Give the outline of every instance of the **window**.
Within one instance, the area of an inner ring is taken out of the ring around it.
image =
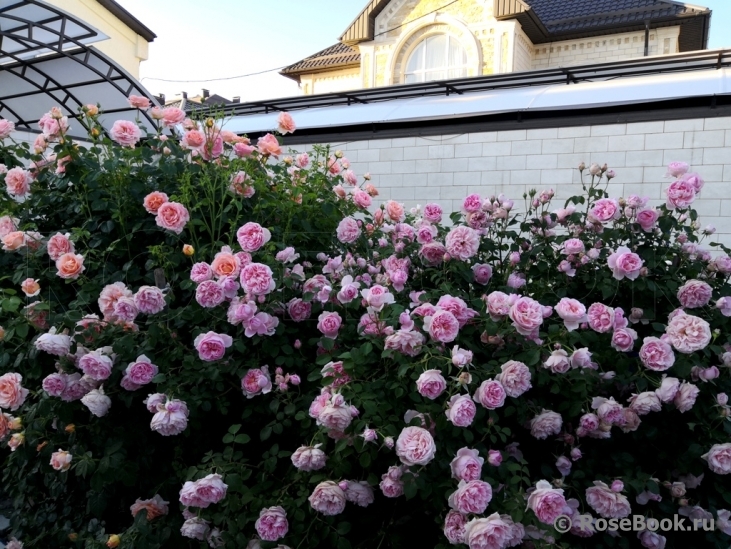
[[[417,45],[411,54],[407,63],[404,78],[405,83],[413,83],[463,77],[467,76],[467,53],[456,38],[443,34],[428,37]]]

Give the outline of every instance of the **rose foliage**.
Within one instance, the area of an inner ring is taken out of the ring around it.
[[[3,489],[13,501],[12,531],[17,547],[301,547],[445,547],[455,543],[475,549],[518,547],[726,547],[731,528],[730,289],[731,260],[724,245],[712,253],[701,244],[714,229],[702,229],[692,205],[704,182],[681,162],[670,165],[666,203],[656,208],[637,195],[612,198],[605,191],[614,172],[598,165],[580,166],[584,193],[559,204],[550,191],[527,193],[521,213],[509,197],[470,195],[449,219],[436,203],[406,211],[400,203],[376,201],[377,189],[354,175],[342,154],[325,148],[285,157],[276,135],[268,134],[255,143],[226,131],[213,119],[191,121],[178,109],[152,109],[164,130],[154,132],[133,122],[117,121],[107,137],[98,122],[99,107],[89,105],[71,123],[54,109],[40,120],[41,133],[33,146],[10,139],[11,123],[0,124],[1,239],[0,437],[3,441]],[[606,521],[632,515],[661,520],[680,516],[687,531],[604,532]],[[69,125],[83,121],[90,127],[89,142],[81,146],[64,137]],[[295,131],[293,119],[281,114],[279,134]],[[575,520],[569,532],[557,520],[562,516]],[[150,108],[143,98],[132,98],[135,108]],[[592,516],[582,527],[578,515]]]

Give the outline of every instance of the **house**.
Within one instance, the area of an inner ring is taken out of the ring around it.
[[[94,43],[97,49],[108,56],[132,76],[138,79],[140,63],[148,58],[148,46],[157,36],[138,19],[124,8],[116,0],[45,0],[49,4],[65,11],[81,20],[106,35],[109,39]]]
[[[168,107],[176,107],[185,110],[189,112],[203,109],[204,111],[212,109],[214,110],[223,107],[240,103],[240,96],[236,96],[230,100],[215,93],[211,94],[208,89],[202,89],[202,93],[194,96],[189,96],[187,92],[182,92],[181,95],[167,100],[164,95],[159,97],[160,103]]]
[[[283,69],[280,74],[298,82],[306,95],[411,83],[579,65],[701,50],[707,47],[711,13],[708,8],[669,0],[452,0],[370,0],[335,44]]]

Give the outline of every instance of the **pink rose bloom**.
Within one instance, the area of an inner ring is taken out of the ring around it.
[[[7,191],[9,195],[19,199],[24,200],[30,192],[30,186],[33,179],[29,172],[19,167],[9,169],[5,175],[5,182]]]
[[[580,417],[579,422],[580,428],[588,432],[594,431],[598,429],[600,424],[600,421],[597,415],[593,413],[587,413]]]
[[[318,484],[308,499],[312,508],[316,511],[328,516],[338,515],[344,511],[346,503],[346,497],[344,492],[334,481],[325,481]]]
[[[22,375],[10,372],[0,376],[0,408],[7,409],[11,411],[17,410],[24,403],[29,391],[21,386],[22,380]]]
[[[171,127],[180,124],[185,120],[186,116],[185,111],[182,110],[176,107],[167,107],[162,110],[162,119],[164,127]]]
[[[182,536],[192,539],[196,539],[202,541],[206,540],[206,538],[212,534],[208,521],[194,516],[193,517],[186,519],[182,526],[180,531]]]
[[[659,217],[659,213],[654,209],[643,209],[636,214],[637,221],[644,232],[652,232],[654,229],[656,224]]]
[[[705,282],[693,279],[688,281],[678,289],[677,296],[683,308],[698,308],[703,307],[709,303],[712,295],[712,289],[710,285]]]
[[[703,179],[699,174],[695,173],[688,173],[683,175],[681,179],[684,182],[688,183],[695,189],[696,193],[699,193],[703,187],[705,183]]]
[[[8,120],[4,119],[0,119],[0,140],[2,140],[10,136],[10,135],[15,129],[15,124]]]
[[[484,380],[474,394],[473,399],[487,409],[495,409],[503,406],[506,396],[506,391],[500,382],[496,380]]]
[[[52,373],[42,380],[42,389],[52,397],[60,397],[66,389],[68,375],[61,373]],[[0,434],[0,438],[5,435]]]
[[[386,202],[384,207],[385,215],[392,221],[397,223],[402,222],[405,218],[405,212],[403,204],[397,202],[392,200]]]
[[[222,477],[218,474],[210,474],[203,478],[193,482],[187,481],[181,491],[180,501],[185,505],[206,508],[211,504],[219,503],[226,495],[228,486],[222,481]],[[190,497],[191,493],[195,494],[192,500],[199,505],[187,504],[187,497]],[[182,497],[185,492],[186,498]]]
[[[158,367],[151,363],[150,359],[144,355],[140,355],[135,362],[129,363],[125,371],[126,375],[133,384],[140,386],[149,384],[158,373]]]
[[[594,481],[595,486],[591,487],[586,490],[586,500],[589,506],[593,508],[599,515],[605,518],[623,518],[629,515],[631,511],[630,505],[626,497],[619,493],[612,491],[611,488],[601,481]]]
[[[85,269],[83,256],[79,254],[65,253],[56,260],[57,276],[64,279],[76,280]]]
[[[688,411],[693,407],[700,391],[698,387],[690,383],[684,381],[679,387],[677,392],[673,400],[674,404],[681,413]]]
[[[467,517],[456,511],[452,510],[446,515],[443,531],[449,542],[454,545],[465,543],[465,526],[467,522]]]
[[[474,518],[467,523],[465,527],[465,536],[464,543],[468,545],[471,549],[503,549],[509,546],[516,546],[522,539],[522,535],[518,536],[521,540],[512,541],[514,537],[513,525],[504,520],[498,513],[494,513],[486,518]]]
[[[651,412],[656,412],[661,411],[662,406],[659,398],[655,392],[648,391],[637,394],[633,394],[631,398],[629,399],[630,407],[638,415],[645,415]]]
[[[731,298],[727,297],[723,297],[716,301],[716,308],[718,308],[722,315],[727,317],[731,316]]]
[[[250,369],[241,380],[242,391],[248,400],[260,394],[268,394],[272,388],[271,378],[269,373],[268,366],[265,365],[260,368]]]
[[[562,426],[562,420],[561,415],[555,412],[543,409],[542,413],[535,416],[530,422],[531,434],[536,438],[541,439],[545,439],[552,435],[556,435],[559,434]]]
[[[688,172],[689,168],[688,163],[676,161],[672,162],[668,165],[668,170],[665,177],[674,177],[678,178],[684,175]]]
[[[480,480],[470,480],[469,482],[461,480],[456,491],[449,496],[448,503],[451,508],[463,514],[483,514],[492,498],[492,487],[487,483]]]
[[[451,312],[444,310],[438,310],[432,315],[424,318],[424,328],[433,340],[444,343],[449,343],[455,340],[459,332],[459,322]]]
[[[215,307],[223,303],[225,296],[223,288],[215,281],[209,280],[203,282],[197,287],[195,297],[196,295],[196,300],[202,307],[207,308]]]
[[[477,450],[464,447],[459,450],[450,464],[452,478],[464,481],[468,481],[479,480],[484,462],[484,458],[479,456],[479,451]]]
[[[544,368],[548,369],[554,373],[560,374],[564,374],[572,367],[566,351],[562,349],[558,349],[553,351],[543,364]]]
[[[680,386],[680,381],[676,378],[663,376],[660,387],[654,391],[660,400],[665,403],[672,402],[677,394]]]
[[[511,307],[509,314],[514,326],[519,333],[525,336],[529,336],[540,327],[543,321],[543,308],[541,304],[529,297],[523,297],[519,298]]]
[[[157,405],[157,409],[151,421],[150,428],[164,436],[173,436],[179,434],[185,430],[187,426],[189,412],[186,403],[177,399],[173,399]],[[206,504],[201,507],[207,507]]]
[[[591,368],[596,369],[596,365],[591,360],[592,353],[588,351],[588,348],[581,348],[575,350],[569,358],[572,368]]]
[[[35,343],[36,348],[45,352],[58,356],[64,356],[69,354],[72,341],[71,337],[63,333],[57,333],[55,326],[46,333],[39,336]]]
[[[133,121],[117,120],[113,125],[110,131],[110,136],[114,141],[123,146],[132,147],[138,142],[141,136],[140,128]]]
[[[259,518],[255,521],[255,528],[260,538],[266,541],[276,541],[285,536],[288,531],[288,522],[286,516],[286,511],[280,506],[261,509]]]
[[[311,312],[311,304],[298,298],[294,298],[288,302],[287,309],[289,316],[296,322],[301,322],[310,318]]]
[[[194,150],[198,150],[202,149],[206,141],[206,137],[204,133],[197,129],[193,129],[186,132],[183,136],[181,143],[181,147],[185,149]]]
[[[353,410],[345,401],[341,395],[334,395],[332,399],[323,406],[317,417],[317,424],[321,425],[330,430],[342,433],[350,424],[354,416]]]
[[[605,333],[611,331],[614,326],[614,318],[615,316],[614,309],[600,303],[594,303],[589,308],[587,312],[588,322],[590,328],[600,333]]]
[[[496,376],[496,380],[500,382],[504,389],[507,396],[516,398],[520,396],[532,387],[531,382],[531,373],[528,367],[522,362],[512,360],[505,363],[501,366],[501,373]]]
[[[667,197],[666,204],[667,209],[684,209],[689,207],[695,199],[697,190],[694,184],[684,180],[675,180],[666,190]]]
[[[552,524],[560,515],[565,514],[566,501],[562,489],[554,489],[549,482],[542,480],[536,484],[536,488],[530,494],[527,504],[527,509],[531,509],[536,515],[539,520],[545,524]]]
[[[596,413],[600,420],[606,423],[617,424],[621,424],[623,421],[623,409],[622,405],[616,402],[613,397],[608,399],[603,397],[594,397],[591,404],[592,409],[596,409]]]
[[[251,294],[259,296],[268,294],[275,289],[276,285],[273,276],[273,272],[267,265],[259,263],[250,263],[241,269],[240,278],[241,286],[245,292]]]
[[[245,252],[255,252],[271,240],[271,234],[269,230],[254,222],[248,222],[237,230],[237,241]]]
[[[480,236],[475,230],[469,227],[459,226],[451,230],[447,235],[445,239],[445,244],[447,251],[453,258],[465,261],[476,255],[480,244]]]
[[[576,238],[572,238],[565,241],[562,246],[564,255],[577,255],[584,252],[585,248],[584,243],[580,239]]]
[[[439,397],[446,389],[447,384],[446,381],[439,370],[432,369],[424,372],[420,375],[416,382],[418,392],[422,396],[433,400]]]
[[[199,354],[199,358],[204,361],[213,361],[221,359],[225,353],[225,349],[232,345],[232,338],[226,334],[220,334],[210,331],[205,334],[199,334],[194,341],[194,345]]]
[[[462,207],[465,213],[473,213],[481,210],[482,206],[482,201],[479,195],[475,194],[471,194],[464,199]]]
[[[374,495],[373,490],[370,486],[367,481],[359,481],[347,480],[347,488],[345,489],[345,493],[347,501],[351,502],[361,507],[366,507],[374,502]]]
[[[589,214],[589,219],[594,222],[604,223],[613,220],[619,219],[621,215],[621,210],[618,203],[615,199],[604,198],[596,201]]]
[[[511,294],[509,295],[499,291],[493,291],[485,298],[488,312],[492,320],[498,322],[508,315],[512,306],[519,297],[515,294]]]
[[[0,216],[0,238],[3,238],[9,234],[17,231],[17,225],[20,220],[7,216]],[[57,255],[59,256],[68,251],[74,251],[72,250],[66,250]],[[57,258],[51,258],[55,261]]]
[[[501,453],[496,450],[488,450],[488,462],[491,466],[498,467],[501,465],[503,459]]]
[[[649,549],[665,549],[667,539],[663,536],[649,530],[643,530],[637,534],[638,539],[644,548]]]
[[[426,204],[423,210],[424,219],[429,222],[435,224],[440,223],[442,219],[443,211],[441,207],[437,204],[433,203],[428,203],[430,204]]]
[[[467,427],[472,424],[476,411],[476,407],[469,395],[453,395],[448,403],[448,407],[445,413],[448,420],[454,425],[458,427]]]
[[[702,459],[706,460],[711,471],[718,474],[725,475],[731,473],[731,443],[725,443],[723,444],[714,444],[706,454],[702,455]]]
[[[472,268],[473,273],[475,282],[482,285],[487,285],[492,276],[492,267],[487,264],[475,264]]]
[[[282,153],[281,148],[279,142],[275,136],[271,134],[267,134],[257,140],[257,147],[260,153],[266,156],[270,155],[276,158]]]
[[[233,150],[234,153],[237,157],[242,158],[250,156],[256,148],[247,143],[243,142],[239,142],[234,145]]]
[[[423,335],[419,332],[411,329],[401,329],[386,337],[385,342],[385,349],[392,349],[408,356],[417,356],[420,352],[425,339]],[[378,330],[371,329],[372,335],[377,335]],[[363,329],[363,333],[370,333],[369,328]],[[363,315],[367,317],[370,315]]]
[[[322,445],[317,443],[314,447],[310,446],[301,446],[292,454],[291,459],[292,463],[298,470],[307,471],[313,471],[321,469],[326,465],[327,457],[323,451],[318,448]]]
[[[318,318],[317,329],[327,338],[332,339],[336,339],[342,323],[342,317],[336,312],[322,312]]]
[[[78,367],[84,374],[97,381],[102,381],[108,378],[111,374],[113,366],[113,359],[104,353],[105,349],[98,349],[90,352],[81,357],[78,362]]]
[[[364,191],[360,190],[361,189],[356,189],[352,195],[353,202],[357,205],[362,208],[369,208],[372,202],[370,195]]]
[[[361,234],[361,230],[356,220],[351,217],[345,217],[339,224],[336,231],[337,238],[342,243],[351,243],[357,240]]]
[[[636,331],[630,328],[624,328],[616,329],[612,335],[611,346],[618,351],[623,352],[628,352],[632,350],[634,346],[634,343],[638,336]]]
[[[422,246],[419,251],[419,255],[430,265],[436,265],[443,262],[447,250],[445,246],[437,242],[430,242]]]
[[[58,258],[67,253],[74,253],[75,251],[73,243],[71,242],[69,233],[61,234],[62,233],[57,233],[49,238],[47,245],[48,254],[51,260],[56,261]]]
[[[51,457],[50,464],[54,470],[61,471],[61,472],[66,471],[70,468],[73,457],[69,452],[65,451],[59,449],[58,451],[53,453]]]
[[[190,218],[188,210],[181,204],[174,202],[164,202],[158,209],[155,220],[157,225],[163,228],[171,231],[180,235]]]
[[[620,280],[626,277],[631,280],[635,280],[639,275],[644,262],[637,254],[633,253],[627,247],[621,246],[616,251],[608,257],[608,266],[612,271],[615,279]]]
[[[402,463],[408,466],[421,465],[423,466],[427,464],[434,458],[436,450],[436,446],[433,438],[429,431],[420,427],[410,426],[402,430],[396,442],[396,453]]]
[[[141,286],[134,296],[134,302],[139,312],[150,315],[151,314],[156,314],[162,311],[165,306],[165,298],[162,290],[154,286]]]
[[[143,96],[132,95],[127,98],[131,107],[143,110],[147,109],[152,105],[149,99]]]
[[[463,349],[458,346],[454,346],[451,352],[452,364],[459,368],[462,368],[468,366],[472,363],[473,357],[473,352]]]
[[[127,297],[120,297],[115,304],[113,315],[113,318],[118,321],[128,322],[132,322],[135,320],[139,313],[133,298]]]
[[[460,328],[464,327],[472,318],[478,316],[478,312],[468,307],[466,303],[460,298],[446,295],[441,297],[437,303],[437,308],[451,312],[458,321]]]
[[[296,125],[291,115],[287,112],[281,112],[278,117],[278,125],[277,130],[282,134],[292,133],[296,130]]]
[[[190,276],[191,280],[199,284],[203,282],[208,280],[212,280],[213,276],[213,272],[209,264],[203,262],[199,262],[194,264],[191,269],[191,273]]]
[[[666,329],[666,333],[670,344],[678,351],[684,354],[688,354],[703,349],[710,343],[711,337],[710,325],[704,320],[696,316],[684,314],[678,314],[670,320]]]
[[[568,331],[578,330],[579,324],[587,321],[586,307],[577,300],[569,298],[562,298],[556,306],[555,309],[557,314],[564,320],[564,324]]]
[[[169,511],[169,502],[163,500],[159,494],[155,494],[152,499],[143,500],[137,499],[130,509],[132,516],[135,517],[140,511],[144,510],[146,513],[146,517],[148,521],[152,520],[160,516],[167,515]]]
[[[341,281],[341,290],[337,294],[338,301],[342,304],[350,303],[352,301],[358,296],[360,286],[360,282],[354,282],[352,275],[346,275]]]
[[[111,399],[104,394],[103,388],[98,389],[93,389],[89,391],[81,398],[81,402],[88,408],[91,413],[97,417],[102,417],[107,414],[111,406]]]

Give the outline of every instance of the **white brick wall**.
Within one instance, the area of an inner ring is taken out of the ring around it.
[[[502,193],[522,204],[522,194],[531,189],[555,188],[558,197],[565,199],[580,188],[577,167],[580,162],[607,164],[618,174],[611,187],[613,193],[649,196],[653,205],[664,203],[663,190],[671,181],[664,178],[669,161],[685,161],[706,180],[706,184],[695,204],[704,225],[711,224],[719,229],[716,238],[731,247],[731,117],[716,118],[478,133],[365,141],[348,143],[332,143],[333,148],[342,150],[359,176],[369,171],[380,194],[375,203],[395,198],[410,207],[435,201],[448,211],[460,210],[462,198],[473,192],[485,196]]]

